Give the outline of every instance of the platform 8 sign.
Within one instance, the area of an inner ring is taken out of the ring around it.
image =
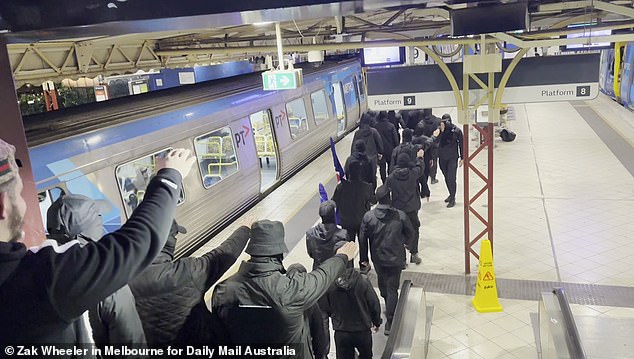
[[[505,88],[502,99],[502,103],[506,104],[540,102],[550,102],[584,100],[590,100],[596,98],[599,93],[599,87],[597,83],[582,83],[578,84],[546,85],[513,87]],[[401,94],[379,95],[374,95],[368,96],[368,106],[370,110],[378,111],[385,110],[399,110],[416,109],[424,107],[452,107],[456,106],[454,94],[452,91],[440,91],[438,92],[432,92]],[[470,105],[474,105],[482,96],[486,96],[485,90],[471,90],[469,95]]]

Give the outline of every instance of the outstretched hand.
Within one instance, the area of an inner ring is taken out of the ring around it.
[[[195,161],[195,157],[191,155],[191,151],[188,149],[184,149],[180,148],[178,149],[174,149],[168,153],[166,157],[161,161],[157,165],[157,170],[164,168],[171,168],[177,170],[181,175],[183,179],[187,176],[191,169]]]

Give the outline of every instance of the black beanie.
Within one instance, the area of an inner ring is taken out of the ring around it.
[[[405,130],[404,128],[402,135],[403,139],[403,143],[411,142],[412,140],[413,131],[411,129],[407,128]]]
[[[354,151],[356,152],[365,153],[366,149],[366,146],[364,141],[362,140],[358,140],[354,142]]]

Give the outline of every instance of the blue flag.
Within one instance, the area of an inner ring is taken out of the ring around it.
[[[345,180],[345,173],[343,167],[342,167],[337,155],[335,147],[334,141],[331,136],[330,139],[330,145],[333,158],[334,166],[335,171],[337,175],[337,182],[340,182],[341,180]]]
[[[322,203],[326,201],[328,201],[328,195],[322,183],[319,183],[319,189],[320,199],[320,203]]]

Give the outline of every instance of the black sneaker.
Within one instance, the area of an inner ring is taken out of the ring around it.
[[[445,203],[449,203],[451,200],[451,196],[447,197],[444,201]]]
[[[391,322],[387,321],[389,322],[386,322],[384,329],[384,335],[389,336],[391,329]]]
[[[368,263],[360,263],[360,273],[367,275],[371,269],[371,265]]]
[[[422,263],[422,259],[416,254],[411,254],[410,261],[410,263],[415,263],[416,265],[420,265]]]
[[[455,200],[452,200],[448,202],[447,207],[447,208],[451,208],[455,206]]]
[[[431,184],[435,184],[439,182],[437,179],[432,179],[431,182]]]

